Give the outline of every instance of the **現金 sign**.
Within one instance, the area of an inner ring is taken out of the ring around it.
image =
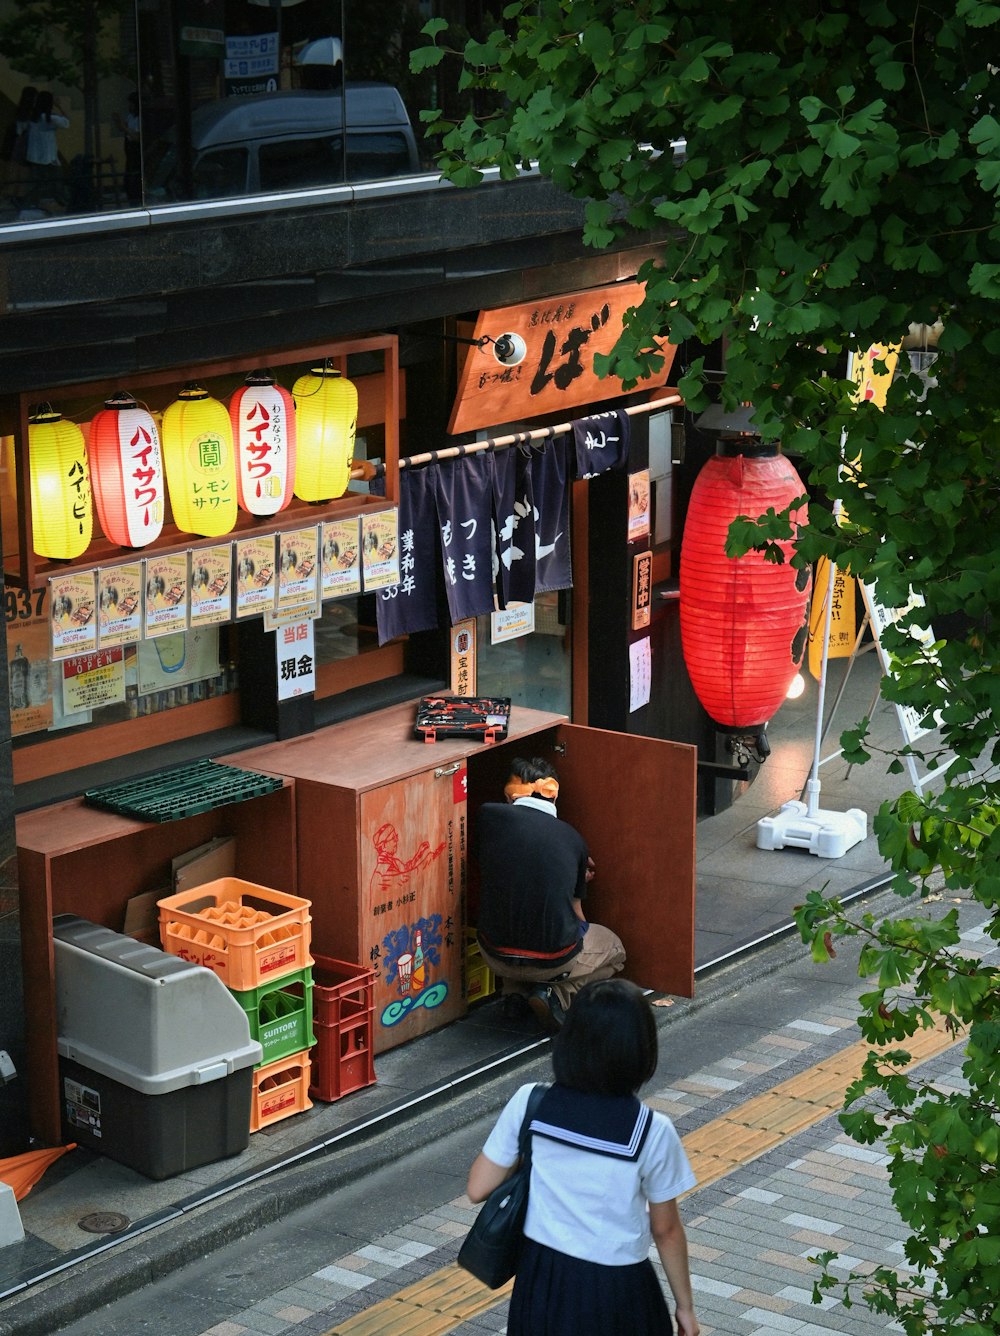
[[[458,434],[574,408],[623,395],[621,384],[616,378],[599,379],[594,370],[594,354],[608,354],[622,333],[624,311],[641,303],[644,288],[635,280],[581,292],[480,312],[472,338],[498,340],[503,334],[515,334],[525,343],[526,355],[518,365],[505,365],[496,359],[493,343],[471,348],[465,360],[448,429],[449,433]],[[664,340],[660,349],[665,360],[661,370],[641,385],[650,389],[665,386],[676,349]]]

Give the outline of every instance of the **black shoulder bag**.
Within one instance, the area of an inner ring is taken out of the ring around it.
[[[530,1124],[548,1087],[536,1084],[529,1097],[519,1134],[519,1162],[513,1173],[486,1198],[475,1221],[458,1254],[457,1262],[490,1289],[495,1289],[505,1284],[516,1273],[523,1243],[523,1230],[528,1201],[531,1161],[531,1143]]]

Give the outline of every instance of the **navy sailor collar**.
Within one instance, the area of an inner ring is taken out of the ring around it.
[[[581,1092],[553,1083],[543,1098],[530,1126],[532,1134],[589,1152],[634,1162],[638,1159],[651,1126],[652,1111],[634,1096],[620,1097]]]

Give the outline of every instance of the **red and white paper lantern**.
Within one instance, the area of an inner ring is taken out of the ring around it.
[[[109,541],[120,546],[138,548],[149,544],[161,534],[165,511],[165,483],[159,435],[153,416],[128,394],[119,393],[105,401],[105,407],[93,417],[89,431],[89,454],[94,501],[102,530]]]
[[[238,505],[252,515],[272,515],[284,509],[292,499],[296,464],[296,420],[293,397],[267,373],[253,372],[247,376],[245,385],[235,392],[230,402],[230,414],[236,453]]]

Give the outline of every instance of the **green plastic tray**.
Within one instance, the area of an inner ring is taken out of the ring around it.
[[[283,781],[279,778],[217,764],[210,759],[135,780],[97,787],[84,792],[84,799],[89,805],[144,821],[163,822],[180,819],[266,794],[281,788]]]

